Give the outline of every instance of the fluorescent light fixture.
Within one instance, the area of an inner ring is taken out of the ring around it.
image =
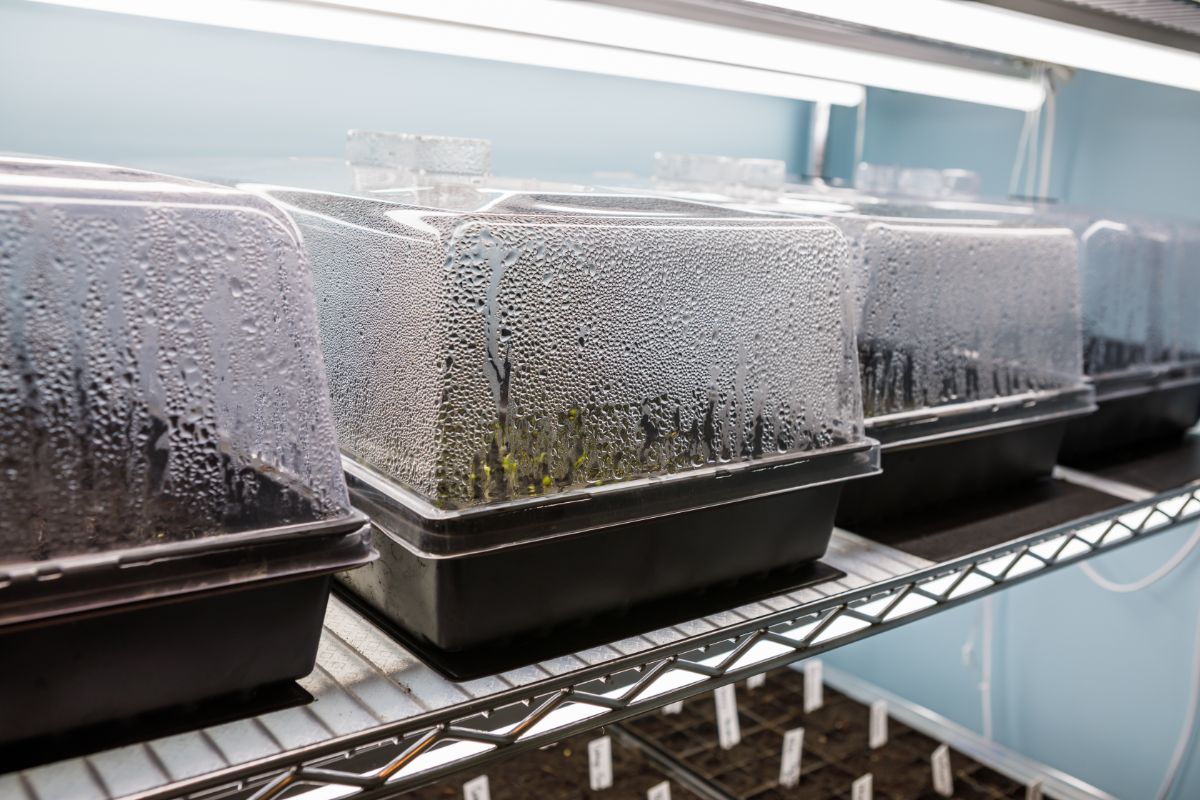
[[[525,32],[470,25],[413,12],[423,7],[421,3],[381,3],[373,10],[368,4],[306,3],[283,0],[37,0],[49,4],[247,30],[587,72],[851,106],[860,104],[864,93],[861,86],[719,60],[699,59],[584,41],[553,38]],[[479,12],[491,10],[491,2],[476,5]],[[569,15],[575,10],[573,6],[558,13]],[[446,3],[458,8],[476,4]]]
[[[1045,97],[1042,87],[1030,80],[772,35],[596,4],[545,0],[405,0],[402,12],[459,24],[516,31],[556,39],[567,39],[694,59],[713,59],[761,69],[799,74],[1027,110],[1039,107]],[[390,0],[326,0],[332,5],[380,10],[397,8]]]
[[[1200,91],[1200,54],[1138,40],[983,4],[956,0],[755,0],[768,5],[809,14],[978,49],[983,49],[1028,59],[1196,91]]]
[[[400,3],[381,0],[173,0],[38,0],[54,4],[268,32],[654,80],[851,106],[861,103],[864,84],[1022,110],[1037,108],[1044,99],[1043,87],[1031,80],[868,52],[598,4],[556,0],[406,0]]]

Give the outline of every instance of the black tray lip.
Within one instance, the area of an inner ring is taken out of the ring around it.
[[[121,607],[173,601],[183,597],[264,584],[270,582],[316,577],[362,566],[379,557],[371,542],[371,527],[366,516],[356,510],[352,514],[331,520],[284,526],[218,538],[238,538],[236,542],[198,540],[37,562],[26,562],[10,581],[0,573],[0,634],[11,628],[69,615],[106,612]]]
[[[860,441],[819,450],[701,468],[657,477],[635,479],[550,495],[462,509],[438,509],[421,496],[343,454],[343,464],[353,503],[370,515],[372,527],[421,558],[433,559],[461,557],[499,549],[518,547],[622,525],[815,488],[879,474],[879,443],[866,437]],[[494,530],[506,523],[534,527],[542,520],[567,516],[578,518],[578,523],[489,544],[477,544],[465,527],[482,524]],[[461,540],[436,552],[412,540],[407,531]],[[712,492],[721,480],[736,476],[742,478],[741,491],[720,495]],[[788,469],[785,486],[770,486],[756,491],[746,483],[767,483],[777,469]],[[660,506],[652,512],[643,508],[648,500],[657,500]],[[608,511],[610,518],[598,521],[588,517]],[[674,492],[677,498],[663,497]]]
[[[1066,421],[1093,413],[1097,410],[1094,387],[1087,383],[1065,389],[1024,393],[1007,397],[925,408],[914,411],[866,418],[865,425],[867,433],[880,441],[883,451],[940,444],[958,440],[998,434]]]
[[[1174,362],[1086,376],[1088,382],[1094,386],[1098,403],[1135,397],[1157,392],[1191,387],[1200,384],[1200,360]]]
[[[219,534],[187,540],[125,548],[109,551],[77,554],[37,561],[16,562],[8,565],[0,564],[0,591],[11,584],[32,580],[46,580],[52,576],[131,567],[141,564],[238,549],[317,535],[337,535],[353,532],[370,522],[365,514],[354,507],[345,513],[330,519],[288,524],[235,533]]]
[[[504,642],[484,642],[455,650],[446,649],[418,634],[405,629],[340,577],[332,582],[332,593],[444,677],[459,682],[483,678],[618,641],[712,614],[736,602],[741,605],[839,580],[846,576],[845,572],[819,558],[809,562],[782,566],[765,575],[752,576],[737,582],[738,588],[730,591],[730,582],[634,604],[622,616],[627,622],[618,622],[613,618],[601,619],[606,635],[584,635],[568,621],[555,625],[548,634],[519,634]],[[648,627],[637,619],[650,610],[661,613],[665,608],[703,599],[715,589],[729,595],[737,593],[737,599],[716,603],[708,602],[707,607],[666,614]],[[793,580],[778,584],[780,577],[790,573]],[[498,648],[508,652],[498,655]],[[563,633],[574,627],[574,633]],[[561,644],[569,636],[569,643]]]

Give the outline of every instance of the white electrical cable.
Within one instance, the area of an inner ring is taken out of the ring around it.
[[[1038,106],[1033,112],[1031,143],[1028,153],[1029,161],[1026,173],[1026,179],[1024,191],[1024,197],[1029,199],[1033,196],[1038,165],[1039,148],[1042,132],[1041,128],[1042,106]]]
[[[1042,151],[1042,160],[1038,197],[1042,199],[1048,198],[1055,129],[1056,97],[1056,91],[1051,77],[1047,75],[1045,79],[1046,98],[1045,103],[1047,114]]]
[[[1155,800],[1168,800],[1181,771],[1194,734],[1200,703],[1200,617],[1198,617],[1195,633],[1188,709],[1169,763]],[[990,740],[993,736],[992,690],[994,618],[993,597],[987,596],[983,601],[980,692],[983,735]],[[1089,563],[1085,562],[1080,565],[1082,571],[1099,587],[1117,593],[1136,592],[1151,586],[1176,569],[1200,543],[1200,525],[1186,543],[1160,567],[1139,581],[1123,584],[1115,583],[1099,575]]]
[[[1019,193],[1022,174],[1025,178],[1024,197],[1032,197],[1038,180],[1039,144],[1042,140],[1041,113],[1047,102],[1051,99],[1047,93],[1048,89],[1052,88],[1048,76],[1048,72],[1044,67],[1039,74],[1040,84],[1043,90],[1043,104],[1026,112],[1025,119],[1018,142],[1017,154],[1010,174],[1009,195],[1014,196]],[[1053,125],[1052,120],[1049,124],[1051,138],[1053,134]],[[1042,162],[1046,163],[1046,154],[1042,153]],[[1048,109],[1048,114],[1053,112]]]
[[[1168,800],[1184,764],[1185,758],[1189,751],[1195,728],[1198,708],[1200,708],[1200,617],[1198,617],[1194,641],[1191,684],[1187,713],[1165,775],[1156,795],[1156,800]]]
[[[865,132],[867,113],[867,95],[865,92],[863,97],[857,108],[856,115],[855,143],[854,158],[854,170],[856,175],[858,167],[864,160],[865,142]]]
[[[1197,713],[1200,708],[1200,617],[1198,617],[1195,635],[1188,710],[1164,778],[1156,795],[1156,800],[1167,800],[1178,778],[1194,735]],[[1085,562],[1080,565],[1081,571],[1097,586],[1107,591],[1118,593],[1130,593],[1140,591],[1158,582],[1179,567],[1200,543],[1200,526],[1197,527],[1190,538],[1162,565],[1143,578],[1129,583],[1116,583],[1098,574],[1090,563]]]
[[[979,685],[981,700],[982,734],[987,739],[992,741],[994,732],[993,719],[992,684],[993,659],[994,621],[993,597],[989,595],[983,599],[982,608],[982,616],[981,676]]]
[[[1030,138],[1032,127],[1033,111],[1025,113],[1025,118],[1018,142],[1017,152],[1011,172],[1008,195],[1015,196],[1018,192],[1022,167],[1026,159],[1026,151]]]
[[[1107,591],[1118,593],[1128,593],[1140,591],[1158,582],[1180,566],[1184,561],[1200,543],[1200,526],[1198,526],[1191,536],[1180,549],[1158,568],[1143,578],[1129,583],[1118,583],[1110,580],[1099,574],[1089,562],[1080,563],[1080,570],[1097,586]]]

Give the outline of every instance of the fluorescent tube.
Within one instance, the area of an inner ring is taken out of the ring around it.
[[[392,3],[388,12],[353,5],[291,2],[284,0],[37,0],[57,5],[279,34],[581,71],[851,106],[861,103],[864,89],[858,85],[717,60],[703,60],[670,54],[463,24],[432,17],[412,15],[407,3]],[[483,3],[481,10],[493,4]]]
[[[792,37],[776,36],[597,4],[543,0],[509,0],[499,3],[486,0],[408,0],[400,6],[405,14],[482,27],[668,54],[691,59],[708,59],[780,72],[788,72],[1023,110],[1039,107],[1044,99],[1044,88],[1031,80],[813,42]],[[387,0],[326,0],[329,4],[350,8],[394,9],[398,6]]]
[[[206,0],[38,0],[61,5],[277,33],[647,79],[852,106],[861,102],[864,84],[1022,110],[1037,108],[1045,97],[1041,85],[1024,79],[624,9],[566,0],[407,0],[401,3],[378,0]]]
[[[755,0],[763,4],[837,20],[1013,56],[1200,92],[1200,54],[973,2],[953,0]]]

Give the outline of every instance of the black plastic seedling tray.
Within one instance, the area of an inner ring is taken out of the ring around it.
[[[340,579],[382,616],[431,650],[460,651],[572,626],[576,634],[592,619],[717,585],[758,593],[756,578],[819,559],[826,550],[843,481],[877,472],[873,441],[790,457],[741,463],[466,511],[444,512],[358,465],[347,462],[347,475],[355,505],[371,515],[379,561]],[[593,645],[608,641],[599,625]]]
[[[1145,381],[1139,386],[1118,380],[1095,379],[1098,409],[1095,414],[1071,422],[1067,428],[1060,457],[1062,463],[1075,466],[1099,455],[1119,452],[1137,445],[1178,440],[1200,420],[1200,376],[1193,374],[1162,377]]]
[[[426,664],[453,680],[466,681],[497,674],[580,651],[601,643],[613,642],[721,612],[731,608],[843,578],[846,573],[818,561],[780,568],[765,574],[638,604],[633,607],[566,623],[546,630],[452,651],[436,648],[427,641],[416,637],[349,589],[344,582],[338,581],[333,588],[344,601],[419,657]]]
[[[1060,421],[1013,430],[972,435],[927,444],[886,448],[881,457],[884,473],[845,488],[837,516],[838,527],[854,530],[865,524],[902,519],[907,515],[960,499],[1008,488],[1048,476],[1055,465],[1067,423]]]
[[[881,441],[881,474],[847,486],[838,509],[837,526],[853,530],[882,522],[893,521],[955,501],[1020,486],[1048,476],[1053,471],[1068,424],[1095,411],[1089,390],[1071,390],[1024,407],[1019,406],[998,412],[984,405],[966,413],[950,408],[939,414],[934,408],[926,419],[897,423],[891,420],[867,420],[867,434]]]
[[[34,737],[62,736],[70,731],[235,694],[302,677],[312,670],[333,572],[363,564],[374,557],[364,516],[356,514],[338,521],[282,528],[24,565],[9,570],[0,597],[0,745]]]

